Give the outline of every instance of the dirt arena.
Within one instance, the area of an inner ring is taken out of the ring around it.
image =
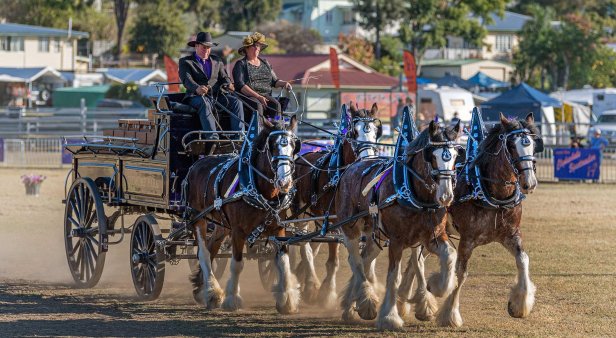
[[[186,261],[174,266],[168,265],[162,295],[157,301],[146,303],[136,301],[128,265],[128,241],[110,248],[101,281],[94,289],[73,289],[65,257],[62,229],[65,170],[42,170],[0,169],[0,317],[0,336],[299,336],[378,336],[374,321],[362,321],[352,325],[341,322],[339,311],[324,312],[319,306],[302,306],[299,314],[288,316],[277,315],[272,294],[263,290],[256,274],[256,261],[248,261],[240,280],[241,292],[247,307],[235,314],[217,310],[209,312],[193,303]],[[537,287],[536,306],[528,319],[516,319],[509,317],[506,310],[509,288],[513,285],[516,271],[514,259],[501,247],[494,244],[477,249],[471,259],[469,278],[462,289],[461,312],[465,323],[460,329],[441,328],[430,322],[419,322],[413,317],[406,317],[405,331],[400,333],[387,332],[383,335],[476,336],[490,337],[501,336],[558,336],[603,337],[616,335],[616,220],[616,185],[540,184],[537,191],[524,202],[523,230],[526,249],[530,257],[531,278]],[[47,175],[39,197],[27,196],[19,177],[30,172]],[[340,292],[349,274],[344,252],[338,277],[338,288]],[[387,256],[384,252],[378,259],[378,275],[384,283]],[[322,277],[325,256],[321,252],[316,263]],[[427,265],[434,268],[436,261],[430,257]]]

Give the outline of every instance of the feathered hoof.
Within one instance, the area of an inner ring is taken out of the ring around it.
[[[396,304],[398,313],[401,318],[403,318],[407,316],[410,312],[410,304],[409,302],[404,300],[398,299]]]
[[[226,311],[230,311],[231,312],[240,310],[243,306],[243,301],[242,297],[238,294],[232,294],[226,296],[222,304],[222,309]]]
[[[404,322],[402,318],[396,313],[390,313],[390,314],[384,317],[377,320],[377,329],[382,330],[400,330],[404,327]]]
[[[459,311],[455,310],[450,311],[440,311],[437,315],[437,324],[442,327],[454,327],[452,328],[462,327],[463,321]]]
[[[207,309],[215,309],[221,307],[224,297],[224,292],[222,289],[218,288],[213,288],[207,291],[207,300],[206,305]],[[240,308],[241,306],[241,297],[240,299]]]
[[[376,318],[377,312],[378,302],[376,298],[367,298],[362,301],[358,301],[357,306],[357,312],[360,317],[365,320],[372,320]]]
[[[430,321],[434,319],[436,312],[437,314],[438,306],[436,300],[431,293],[424,289],[417,292],[411,301],[414,305],[415,311],[415,318],[421,321]]]
[[[337,302],[338,296],[335,290],[328,285],[323,285],[319,290],[317,298],[317,301],[320,306],[326,309],[335,309],[337,306]]]
[[[345,309],[342,314],[342,320],[346,323],[352,323],[358,320],[358,318],[355,311],[351,308],[349,309]]]
[[[308,282],[305,286],[302,293],[302,298],[305,302],[309,304],[313,304],[317,302],[319,294],[319,288],[321,287],[314,282]]]
[[[203,287],[198,287],[200,288],[195,288],[193,291],[193,298],[196,304],[200,305],[205,306],[205,292]]]
[[[293,314],[297,313],[298,311],[298,305],[293,303],[290,297],[288,297],[284,303],[279,303],[277,300],[276,305],[277,312],[284,315]]]
[[[274,296],[276,300],[276,307],[277,311],[281,314],[293,314],[298,312],[299,303],[300,299],[300,293],[298,288],[291,288],[283,292],[274,292]]]
[[[508,304],[508,311],[509,315],[515,318],[524,318],[528,316],[532,310],[534,304],[535,296],[534,298],[535,290],[535,286],[531,283],[528,288],[529,289],[524,289],[516,287],[512,288]]]

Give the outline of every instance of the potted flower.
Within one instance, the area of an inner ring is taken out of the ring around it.
[[[38,196],[40,193],[40,187],[42,183],[46,178],[47,177],[43,175],[30,174],[26,175],[22,175],[21,178],[22,182],[25,186],[27,195],[33,195]]]

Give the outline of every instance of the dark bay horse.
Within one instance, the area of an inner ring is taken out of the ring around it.
[[[448,294],[455,286],[454,270],[456,259],[455,249],[449,244],[445,229],[446,221],[446,208],[453,200],[453,168],[458,149],[453,143],[460,131],[460,124],[450,129],[441,128],[436,122],[432,121],[430,126],[404,147],[404,156],[394,159],[413,175],[411,187],[416,203],[420,205],[429,205],[435,209],[429,210],[411,208],[401,202],[401,197],[395,189],[392,175],[383,174],[379,189],[374,191],[372,196],[363,194],[366,183],[375,177],[378,172],[382,172],[383,167],[373,161],[365,161],[357,162],[348,168],[341,179],[336,196],[336,213],[339,220],[347,219],[355,214],[368,210],[373,216],[367,216],[354,223],[349,223],[342,226],[349,255],[349,263],[353,273],[349,281],[341,300],[344,321],[353,320],[353,303],[362,319],[374,319],[377,315],[378,299],[374,291],[374,276],[370,278],[373,263],[379,251],[373,240],[368,240],[366,247],[360,257],[359,244],[361,232],[369,234],[381,231],[387,235],[390,241],[389,252],[389,265],[385,299],[378,314],[377,327],[381,329],[396,329],[402,327],[403,321],[398,314],[397,295],[400,282],[400,260],[404,249],[421,244],[440,258],[442,271],[429,281],[433,293],[440,296]],[[373,217],[378,217],[377,226]]]
[[[298,207],[303,208],[310,203],[308,210],[310,216],[323,216],[327,213],[333,214],[335,210],[334,200],[338,177],[347,166],[359,159],[376,155],[375,148],[369,144],[376,142],[379,136],[381,123],[376,117],[378,113],[378,107],[376,103],[372,105],[371,110],[361,109],[350,103],[350,115],[344,104],[342,108],[338,139],[332,152],[314,152],[305,154],[296,160],[296,196]],[[327,274],[322,284],[318,280],[314,265],[314,260],[319,248],[318,243],[313,249],[312,244],[305,243],[300,247],[301,260],[296,273],[303,285],[302,299],[311,304],[316,300],[323,306],[327,308],[333,308],[337,300],[336,283],[335,277],[339,264],[338,254],[339,250],[339,243],[328,243],[329,253],[326,265]]]
[[[532,193],[537,185],[534,164],[534,153],[542,151],[543,143],[534,124],[533,114],[529,114],[524,120],[508,120],[501,114],[500,123],[493,128],[479,146],[477,156],[473,163],[467,164],[479,168],[486,196],[490,196],[489,202],[500,207],[489,207],[475,199],[462,200],[471,194],[468,177],[464,176],[455,186],[456,202],[448,209],[453,219],[453,224],[460,235],[458,250],[457,273],[458,285],[446,300],[437,316],[437,320],[440,325],[458,327],[463,323],[459,310],[460,290],[468,275],[468,262],[475,247],[495,242],[500,243],[515,257],[517,269],[517,282],[513,287],[509,296],[508,311],[511,316],[519,318],[528,316],[534,305],[535,287],[529,276],[529,258],[523,249],[520,225],[522,214],[522,206],[518,188],[524,193]]]
[[[255,117],[251,124],[240,156],[208,156],[196,163],[190,170],[188,177],[188,205],[198,212],[218,203],[219,207],[206,216],[215,220],[230,231],[232,245],[231,274],[224,293],[221,288],[212,271],[211,262],[219,250],[222,240],[206,242],[207,223],[204,218],[196,224],[195,231],[198,247],[199,268],[192,277],[195,299],[203,302],[209,310],[221,306],[224,310],[234,311],[242,307],[239,284],[239,276],[243,268],[242,254],[246,239],[258,225],[265,224],[264,235],[281,235],[281,229],[277,224],[278,217],[290,203],[291,194],[293,187],[293,157],[300,147],[299,139],[294,135],[297,119],[293,116],[288,126],[281,121],[273,123],[263,120],[263,129],[259,133]],[[283,247],[276,256],[278,271],[278,284],[274,290],[277,308],[280,313],[296,313],[299,300],[299,292],[295,278],[290,269],[287,250]],[[233,201],[220,205],[221,196],[229,194],[234,195],[232,186],[239,180],[238,197]],[[245,180],[243,175],[251,175],[251,178]]]

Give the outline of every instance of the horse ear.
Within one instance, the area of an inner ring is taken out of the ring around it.
[[[529,124],[534,124],[534,115],[532,112],[528,114],[525,119]]]
[[[272,122],[271,122],[264,116],[262,119],[262,124],[265,129],[270,130],[274,128],[274,126]]]
[[[297,132],[297,116],[295,115],[293,115],[290,120],[289,125],[289,129],[295,133]]]
[[[378,115],[378,107],[376,101],[372,106],[369,115],[372,119],[373,118]]]
[[[502,112],[500,112],[499,115],[500,120],[502,125],[506,125],[510,123],[509,122],[507,118],[506,118]]]
[[[437,122],[435,121],[430,121],[429,128],[429,132],[430,136],[433,136],[437,134],[439,126]]]
[[[355,116],[357,114],[357,110],[356,105],[353,104],[353,101],[350,101],[349,104],[349,111],[351,114],[351,116]]]

